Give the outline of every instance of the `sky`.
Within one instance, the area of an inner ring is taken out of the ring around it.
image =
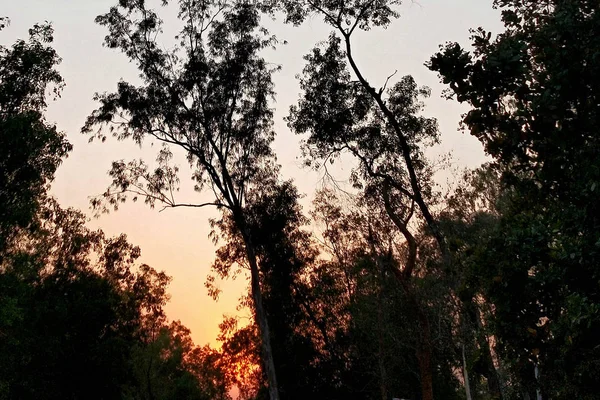
[[[224,315],[235,315],[239,296],[243,294],[246,284],[243,278],[221,283],[222,294],[217,303],[208,296],[204,283],[214,257],[215,246],[208,237],[210,230],[208,219],[217,216],[216,211],[207,209],[151,209],[142,203],[127,203],[116,212],[94,219],[89,208],[89,197],[103,193],[110,181],[107,172],[113,160],[128,160],[142,158],[150,162],[154,160],[157,148],[146,144],[141,148],[129,142],[119,142],[110,139],[105,143],[88,143],[88,138],[80,133],[84,120],[96,106],[92,98],[94,93],[114,90],[119,79],[136,82],[137,71],[120,52],[102,47],[105,28],[94,24],[94,18],[108,10],[118,0],[0,0],[0,15],[11,18],[11,25],[0,33],[0,44],[9,45],[19,38],[25,38],[29,27],[38,22],[51,21],[55,30],[55,48],[63,60],[59,69],[67,84],[60,98],[50,105],[46,118],[66,134],[74,149],[57,173],[52,192],[63,206],[81,209],[90,216],[89,227],[102,229],[109,235],[126,234],[131,242],[142,247],[141,261],[174,277],[170,287],[171,300],[166,308],[168,316],[190,328],[196,344],[217,344],[218,325]],[[495,34],[501,30],[499,11],[492,9],[492,0],[406,0],[399,10],[402,16],[386,29],[376,29],[355,35],[353,52],[359,66],[374,87],[382,86],[386,78],[397,70],[396,78],[413,74],[418,84],[432,88],[432,97],[426,101],[425,115],[438,118],[443,142],[432,155],[452,152],[452,170],[476,167],[486,159],[479,142],[469,135],[458,130],[460,117],[466,109],[458,103],[441,98],[443,88],[437,76],[423,65],[438,50],[439,45],[451,40],[468,45],[469,29],[481,26]],[[302,202],[307,212],[313,193],[322,186],[322,174],[302,168],[299,147],[300,138],[290,132],[283,119],[287,115],[289,107],[297,101],[300,91],[296,77],[304,66],[303,56],[318,42],[326,39],[330,30],[316,17],[298,28],[269,20],[264,23],[281,41],[286,40],[288,44],[266,54],[267,61],[282,65],[283,69],[274,78],[277,93],[275,119],[276,140],[274,145],[284,178],[293,178],[304,198]],[[181,158],[181,202],[199,202],[210,197],[194,192],[186,162]],[[172,6],[161,14],[165,20],[165,34],[173,36],[180,27]],[[347,178],[350,166],[341,164],[336,173],[339,179]],[[456,176],[440,176],[440,185],[453,180]]]

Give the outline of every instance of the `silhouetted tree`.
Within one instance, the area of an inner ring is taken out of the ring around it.
[[[110,173],[114,183],[104,196],[104,200],[116,207],[130,195],[135,199],[139,196],[152,206],[158,202],[168,207],[215,205],[231,218],[244,244],[244,251],[250,270],[253,305],[261,337],[263,363],[268,380],[271,399],[279,398],[267,316],[263,304],[256,244],[247,220],[246,195],[263,176],[277,174],[270,145],[274,137],[272,129],[272,112],[269,103],[273,95],[271,76],[274,70],[261,56],[260,51],[277,43],[260,24],[260,2],[222,1],[179,1],[179,17],[183,24],[174,51],[165,51],[156,39],[162,31],[162,21],[156,11],[149,9],[143,0],[121,1],[106,14],[98,17],[96,21],[110,30],[105,42],[108,47],[121,49],[141,71],[142,81],[140,87],[121,81],[115,93],[95,96],[102,105],[88,119],[82,131],[91,133],[95,126],[109,126],[112,134],[121,140],[130,139],[140,144],[146,139],[153,139],[164,145],[157,158],[159,166],[152,171],[143,161],[115,162]],[[209,189],[216,195],[214,201],[202,204],[180,204],[172,197],[179,185],[178,170],[170,165],[173,147],[184,150],[192,169],[197,191]],[[96,137],[105,138],[99,131]]]
[[[320,395],[334,398],[332,391],[337,383],[336,377],[324,366],[327,352],[336,351],[330,347],[330,336],[324,323],[318,318],[310,288],[304,278],[314,265],[317,252],[310,234],[302,228],[309,222],[302,213],[298,201],[299,196],[292,182],[277,182],[271,181],[248,193],[247,221],[256,246],[264,296],[264,302],[272,334],[272,342],[279,385],[282,398],[297,399]],[[226,278],[247,265],[243,250],[243,241],[230,218],[216,222],[221,237],[225,237],[227,244],[217,251],[217,260],[213,266],[213,273],[220,278]],[[215,276],[208,281],[214,282]]]
[[[170,348],[162,342],[179,339],[165,338],[167,326],[163,307],[168,299],[166,287],[171,278],[145,265],[136,265],[141,251],[127,242],[125,236],[106,238],[101,231],[92,231],[85,228],[85,217],[75,210],[63,210],[53,200],[47,200],[36,217],[37,229],[15,235],[14,244],[3,252],[3,261],[0,265],[0,313],[3,317],[0,323],[0,349],[3,355],[0,365],[0,397],[8,399],[101,399],[106,398],[167,399],[184,397],[202,399],[227,398],[227,383],[194,371],[204,369],[217,377],[222,374],[218,361],[208,352],[197,354],[193,363],[187,363],[186,357],[194,353],[188,336],[180,351],[177,342]],[[148,393],[139,376],[140,354],[155,355],[155,370],[151,369],[154,385],[162,382],[160,391]],[[186,329],[177,324],[178,331],[168,331],[169,335],[181,335]],[[157,348],[162,352],[154,353]]]
[[[436,119],[420,116],[423,106],[421,99],[429,95],[428,88],[419,88],[412,77],[408,76],[387,88],[391,75],[380,89],[374,88],[359,68],[352,52],[352,37],[356,30],[368,30],[374,26],[387,26],[399,15],[395,9],[400,1],[316,1],[308,0],[297,2],[281,1],[288,20],[297,25],[310,15],[320,15],[334,30],[323,47],[317,47],[306,57],[307,63],[301,81],[303,95],[297,106],[291,107],[289,125],[296,133],[309,133],[305,149],[309,159],[320,164],[335,160],[340,154],[349,153],[359,161],[359,168],[352,173],[356,185],[374,194],[385,207],[388,216],[405,238],[407,250],[400,268],[394,266],[391,270],[412,303],[420,329],[421,342],[418,351],[423,399],[433,399],[433,352],[429,321],[412,283],[418,255],[413,219],[422,219],[437,241],[439,250],[448,264],[450,260],[445,241],[430,208],[434,201],[432,186],[432,170],[424,155],[425,148],[439,142],[439,135]]]
[[[481,286],[494,306],[491,325],[497,340],[497,349],[516,379],[516,384],[532,395],[537,390],[549,398],[596,398],[597,392],[600,320],[598,316],[598,258],[599,230],[598,193],[600,164],[598,131],[600,72],[597,57],[600,48],[598,4],[593,1],[549,1],[545,2],[500,0],[493,3],[501,10],[506,30],[495,37],[481,28],[474,30],[472,40],[474,49],[471,53],[455,43],[446,44],[431,60],[430,68],[438,72],[449,88],[448,95],[472,106],[462,121],[472,134],[481,140],[487,152],[494,158],[503,180],[507,202],[502,211],[498,227],[485,242],[478,263],[487,266]],[[536,379],[535,368],[541,372]]]
[[[51,46],[53,31],[50,25],[44,24],[35,26],[29,30],[29,40],[18,40],[11,48],[0,46],[0,252],[8,243],[17,228],[27,228],[43,201],[55,171],[62,159],[72,149],[63,134],[57,131],[56,127],[46,122],[43,114],[46,109],[46,94],[48,90],[57,95],[64,82],[55,67],[61,60]],[[0,22],[0,30],[8,20],[3,18]]]

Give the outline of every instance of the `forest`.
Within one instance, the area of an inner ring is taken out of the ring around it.
[[[90,197],[90,211],[62,206],[50,191],[57,170],[73,149],[65,132],[46,117],[47,110],[67,84],[58,69],[62,59],[54,47],[54,25],[41,21],[30,28],[28,37],[0,46],[0,400],[176,400],[416,399],[481,400],[600,399],[600,3],[596,0],[493,0],[493,5],[501,14],[503,30],[494,35],[485,27],[472,26],[470,43],[444,42],[423,67],[445,86],[444,98],[464,106],[460,129],[478,140],[489,161],[460,173],[450,191],[441,188],[435,174],[447,165],[429,155],[445,134],[425,106],[432,92],[410,75],[370,76],[354,49],[356,37],[402,22],[399,0],[117,0],[94,20],[104,33],[104,45],[137,68],[138,81],[121,80],[94,95],[95,106],[79,131],[100,151],[107,141],[136,144],[153,152],[155,159],[114,160],[111,165],[89,165],[109,170],[110,184],[101,195]],[[187,327],[166,315],[171,276],[140,261],[141,250],[123,234],[112,236],[90,226],[88,214],[121,213],[125,203],[136,202],[157,212],[184,207],[189,215],[210,206],[219,216],[206,221],[217,249],[207,279],[197,285],[217,301],[221,293],[219,282],[238,277],[247,280],[247,289],[239,297],[238,311],[251,315],[250,320],[226,315],[219,326],[218,346],[195,344]],[[326,175],[339,165],[347,166],[346,187],[331,179],[313,195],[310,208],[300,205],[305,195],[283,172],[274,147],[277,89],[273,78],[283,66],[270,62],[267,55],[285,44],[267,29],[272,20],[295,29],[318,19],[330,30],[304,58],[304,68],[297,78],[300,91],[284,122],[302,141],[295,151],[304,168]],[[173,47],[164,45],[166,10],[179,18]],[[177,192],[191,186],[201,201],[179,202]],[[0,37],[11,22],[9,15],[0,17]],[[185,154],[186,165],[176,163],[176,154]]]

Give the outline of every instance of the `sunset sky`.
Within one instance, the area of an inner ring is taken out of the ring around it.
[[[101,227],[108,235],[127,234],[130,241],[142,247],[142,261],[173,276],[170,292],[172,297],[167,309],[170,318],[179,320],[192,330],[194,341],[201,345],[209,342],[214,345],[222,314],[236,314],[235,306],[246,285],[244,279],[222,283],[223,294],[217,303],[208,297],[204,283],[214,256],[215,247],[208,238],[210,228],[207,220],[217,214],[213,209],[193,209],[153,210],[141,203],[128,203],[117,212],[94,219],[89,209],[89,197],[104,192],[109,182],[107,171],[112,160],[141,158],[153,162],[157,148],[148,143],[141,149],[130,142],[87,143],[89,138],[79,133],[85,119],[95,107],[92,97],[95,92],[112,91],[120,79],[137,82],[137,71],[122,53],[102,47],[105,28],[93,23],[96,16],[107,11],[118,0],[1,0],[0,16],[9,16],[12,24],[0,34],[0,44],[7,45],[27,35],[27,29],[36,22],[51,21],[55,29],[55,47],[63,61],[59,68],[67,85],[60,99],[49,107],[47,118],[67,134],[75,149],[59,169],[52,191],[62,205],[78,208],[90,215],[90,227]],[[430,72],[423,64],[446,40],[467,43],[470,28],[481,26],[493,32],[500,31],[499,13],[491,8],[492,0],[407,0],[400,10],[403,15],[386,30],[378,29],[355,35],[355,58],[372,84],[378,88],[397,69],[397,78],[411,73],[418,83],[432,87],[432,96],[427,102],[426,115],[438,117],[443,142],[435,154],[453,151],[454,168],[473,167],[485,160],[480,144],[467,134],[458,131],[458,121],[464,109],[456,103],[440,98],[443,87],[435,74]],[[289,43],[266,55],[269,62],[281,64],[284,69],[275,76],[277,96],[275,119],[276,139],[275,146],[284,178],[293,178],[302,193],[307,194],[302,203],[307,211],[314,192],[321,184],[321,174],[301,168],[299,141],[288,129],[283,119],[299,94],[299,86],[295,77],[304,67],[303,57],[318,41],[325,40],[330,30],[318,19],[312,19],[299,28],[284,25],[279,21],[265,21],[271,32]],[[180,157],[181,177],[180,202],[200,202],[209,195],[193,193],[189,169],[184,159]],[[180,28],[174,5],[164,12],[166,44]],[[349,170],[347,166],[338,176],[343,179]],[[441,176],[439,184],[444,184],[448,176]]]

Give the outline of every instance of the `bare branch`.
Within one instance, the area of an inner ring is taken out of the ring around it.
[[[385,90],[390,79],[397,74],[398,70],[395,70],[395,72],[387,77],[385,83],[382,88],[380,88],[379,92],[380,96]]]
[[[183,208],[181,207],[190,208],[202,208],[210,206],[214,206],[218,208],[223,208],[232,209],[227,205],[222,203],[214,202],[206,202],[208,203],[195,204],[175,203],[166,205],[158,212],[162,212],[165,210],[169,208]]]

